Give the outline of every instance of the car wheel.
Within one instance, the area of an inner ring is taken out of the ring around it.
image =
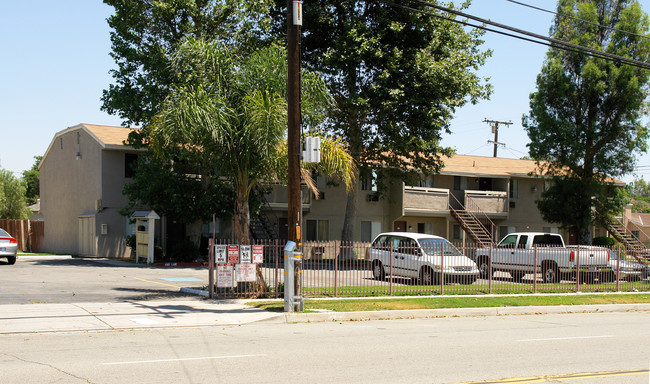
[[[525,272],[517,271],[511,271],[510,274],[512,278],[515,282],[521,282],[526,274]]]
[[[379,261],[375,261],[372,265],[372,269],[373,277],[377,280],[385,280],[385,272],[382,263]]]
[[[486,279],[488,278],[490,265],[489,264],[489,259],[485,257],[479,259],[478,264],[479,271],[480,275],[480,277]]]
[[[13,256],[15,257],[7,257],[8,264],[11,265],[15,264],[17,257]]]
[[[543,273],[543,282],[546,283],[555,283],[559,282],[559,272],[556,265],[552,263],[547,263],[542,267]]]
[[[420,274],[420,284],[423,285],[433,285],[437,284],[437,281],[436,276],[431,268],[426,267],[421,269]]]

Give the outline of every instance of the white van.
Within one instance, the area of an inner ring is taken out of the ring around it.
[[[391,232],[380,234],[376,237],[368,250],[368,258],[371,263],[372,272],[375,279],[383,280],[388,276],[394,276],[418,279],[422,285],[439,284],[443,273],[445,282],[459,282],[469,284],[474,283],[479,275],[478,267],[471,259],[464,255],[448,241],[442,237],[431,235],[406,232]]]

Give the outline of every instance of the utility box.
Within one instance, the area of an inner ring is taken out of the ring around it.
[[[136,221],[136,264],[140,258],[146,258],[148,264],[152,264],[154,261],[154,253],[155,239],[154,235],[155,231],[155,221],[160,219],[159,215],[153,210],[147,211],[135,211],[130,217]]]

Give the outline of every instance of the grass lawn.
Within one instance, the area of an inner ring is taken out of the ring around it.
[[[650,303],[650,294],[646,293],[639,294],[598,294],[552,295],[508,296],[497,297],[493,296],[451,297],[389,298],[325,300],[305,299],[305,312],[324,310],[339,312],[370,311],[377,310],[427,309],[446,308],[499,307],[561,305],[608,304]],[[284,301],[260,301],[247,303],[247,305],[271,311],[283,312],[284,308]]]

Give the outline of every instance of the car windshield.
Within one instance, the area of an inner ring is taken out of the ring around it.
[[[418,239],[420,244],[425,253],[429,255],[440,255],[441,251],[443,252],[445,256],[457,256],[462,255],[458,249],[454,247],[451,243],[443,239]]]

